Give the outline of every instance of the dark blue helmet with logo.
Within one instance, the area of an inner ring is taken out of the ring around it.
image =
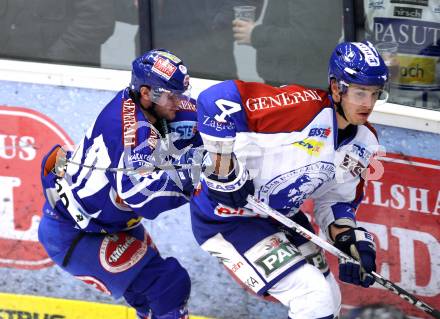
[[[154,49],[135,59],[132,64],[132,76],[130,86],[131,89],[138,92],[142,86],[147,86],[154,89],[158,89],[178,93],[183,93],[188,89],[189,83],[189,77],[186,66],[184,65],[182,60],[169,51],[164,49]]]
[[[340,86],[347,88],[350,83],[371,86],[378,86],[383,87],[388,80],[389,75],[388,68],[380,55],[374,47],[368,40],[363,42],[345,42],[337,45],[332,54],[329,61],[328,78],[329,83],[334,77]]]

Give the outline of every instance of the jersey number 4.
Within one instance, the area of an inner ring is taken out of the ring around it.
[[[224,123],[226,122],[226,116],[228,116],[234,113],[241,111],[241,105],[238,103],[223,99],[220,99],[215,101],[216,106],[223,112],[219,115],[215,115],[215,117],[214,117],[217,122]]]

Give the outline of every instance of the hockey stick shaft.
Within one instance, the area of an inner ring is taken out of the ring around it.
[[[267,215],[293,230],[305,238],[332,254],[340,258],[342,258],[350,262],[359,264],[360,263],[340,250],[327,241],[303,227],[284,215],[270,207],[253,196],[249,194],[247,200],[253,210],[263,215]],[[390,281],[384,278],[375,272],[369,273],[373,276],[376,282],[414,306],[435,318],[440,319],[440,311],[430,306],[402,288]]]
[[[99,170],[111,172],[121,172],[131,174],[136,174],[155,171],[156,170],[163,170],[167,171],[172,170],[177,170],[190,169],[196,166],[202,166],[199,164],[171,164],[155,165],[151,165],[151,167],[143,166],[136,168],[128,168],[106,167],[99,167],[91,165],[87,165],[82,163],[78,163],[67,159],[67,163],[90,169],[95,170]]]

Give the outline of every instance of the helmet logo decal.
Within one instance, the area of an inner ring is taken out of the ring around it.
[[[161,58],[163,57],[158,57],[153,66],[152,69],[153,72],[158,74],[168,80],[171,78],[177,69],[176,65],[175,67],[168,59]]]
[[[380,66],[380,61],[378,56],[377,53],[372,50],[369,46],[364,43],[356,42],[354,42],[353,45],[354,45],[364,54],[366,63],[370,66]]]
[[[181,62],[181,60],[176,56],[175,55],[168,52],[162,51],[156,51],[157,54],[166,58],[172,61],[177,64]]]
[[[352,51],[349,52],[349,53],[344,56],[344,60],[347,62],[351,62],[355,57],[355,53]]]
[[[190,79],[189,75],[185,75],[184,82],[184,86],[186,89],[189,85]]]
[[[345,67],[344,70],[345,72],[353,75],[357,73],[355,70],[351,69],[352,68]]]
[[[182,72],[180,73],[187,74],[187,69],[184,65],[180,64],[182,65],[179,65],[179,70]]]

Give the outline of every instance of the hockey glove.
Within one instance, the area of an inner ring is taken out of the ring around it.
[[[208,187],[208,193],[211,199],[229,207],[235,208],[244,207],[247,203],[247,196],[254,193],[255,189],[254,185],[249,176],[248,170],[236,160],[234,155],[233,162],[234,160],[234,167],[230,173],[226,176],[222,177],[214,173],[204,177],[204,180]]]
[[[204,153],[207,152],[202,148],[191,148],[180,157],[177,162],[178,165],[186,165],[190,163],[191,167],[181,169],[177,168],[177,174],[179,178],[181,185],[180,184],[182,190],[185,195],[189,195],[193,192],[194,188],[200,182],[201,167]]]
[[[372,235],[363,228],[359,227],[357,228],[352,228],[337,235],[334,244],[337,248],[360,262],[361,266],[358,265],[346,260],[340,259],[339,262],[339,279],[342,281],[353,284],[362,286],[366,288],[372,285],[375,280],[369,273],[376,270],[375,260],[376,254],[375,244]]]

